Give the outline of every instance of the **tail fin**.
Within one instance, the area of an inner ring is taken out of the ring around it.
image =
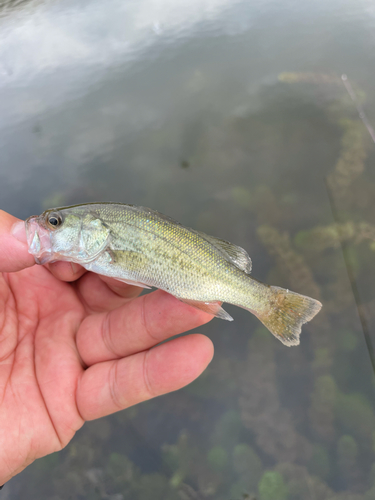
[[[270,286],[270,306],[263,314],[256,314],[260,320],[271,332],[278,339],[287,346],[298,345],[300,342],[299,338],[302,325],[309,321],[320,311],[322,304],[318,301],[309,297],[301,295],[279,287]]]

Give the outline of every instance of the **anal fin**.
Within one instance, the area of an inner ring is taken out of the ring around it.
[[[213,315],[218,318],[230,321],[233,321],[233,319],[221,306],[221,302],[203,302],[194,300],[184,299],[178,297],[181,301],[189,305],[208,313]]]
[[[140,282],[134,281],[131,280],[118,278],[117,277],[113,279],[115,279],[118,281],[134,286],[135,286],[147,289],[151,289],[151,287]]]

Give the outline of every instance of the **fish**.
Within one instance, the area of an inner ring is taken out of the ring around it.
[[[96,202],[46,210],[41,215],[29,217],[25,222],[29,254],[33,255],[37,264],[45,264],[57,261],[67,261],[79,264],[89,271],[140,287],[162,289],[182,301],[222,319],[233,321],[232,317],[221,307],[224,302],[246,309],[255,315],[272,334],[288,347],[300,344],[301,327],[315,316],[323,306],[319,301],[277,286],[271,286],[263,283],[251,276],[252,262],[247,252],[242,248],[229,242],[186,227],[170,217],[146,207],[118,203]]]

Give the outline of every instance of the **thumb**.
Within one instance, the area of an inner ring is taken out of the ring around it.
[[[0,211],[0,272],[15,272],[31,266],[35,264],[34,258],[28,251],[24,222],[1,210]]]

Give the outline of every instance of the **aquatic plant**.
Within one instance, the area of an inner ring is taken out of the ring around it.
[[[315,475],[309,473],[306,467],[297,464],[281,462],[276,465],[275,470],[281,474],[288,488],[288,500],[299,500],[311,497],[315,500],[328,500],[333,495],[333,491],[322,479]]]
[[[339,125],[343,130],[343,135],[341,141],[341,149],[340,156],[335,166],[334,170],[328,177],[327,181],[329,187],[336,202],[342,203],[345,196],[345,203],[351,202],[352,197],[348,190],[353,183],[364,171],[367,154],[365,146],[365,135],[367,132],[363,124],[360,120],[343,119],[339,121]]]
[[[286,500],[288,493],[288,489],[284,481],[282,476],[279,472],[271,471],[266,471],[263,475],[259,483],[258,488],[259,492],[260,500]]]
[[[241,482],[248,491],[255,491],[263,470],[263,466],[259,457],[252,447],[246,444],[238,444],[233,451],[233,469],[239,477]]]
[[[325,480],[329,477],[331,470],[331,461],[330,457],[329,452],[325,446],[319,444],[315,444],[313,448],[312,456],[309,462],[308,466],[309,472],[313,475],[319,476],[320,479]]]
[[[340,393],[338,396],[335,407],[336,417],[344,432],[349,433],[359,439],[363,446],[370,448],[372,443],[372,437],[375,427],[375,415],[372,406],[364,395],[360,393],[344,394]]]
[[[307,439],[298,432],[293,424],[293,419],[290,413],[280,402],[277,386],[277,379],[275,359],[275,345],[269,336],[258,335],[249,341],[248,355],[243,373],[239,403],[241,410],[241,416],[244,426],[254,432],[256,443],[263,452],[271,456],[278,461],[293,461],[298,460],[304,463],[309,459],[311,452],[311,446]]]
[[[335,436],[335,411],[338,394],[337,386],[332,376],[328,375],[318,377],[315,381],[314,388],[311,397],[311,403],[309,413],[312,429],[319,437],[329,441],[333,440]]]
[[[211,437],[213,443],[220,443],[227,451],[232,450],[235,445],[239,442],[242,425],[241,417],[238,411],[234,409],[230,409],[222,414],[217,420],[215,424],[212,432]]]
[[[352,486],[358,481],[359,477],[359,472],[357,460],[359,451],[357,442],[351,435],[345,435],[341,436],[337,443],[337,464],[344,486]]]
[[[210,449],[207,455],[207,460],[209,464],[214,470],[219,471],[223,470],[227,465],[228,461],[228,455],[224,448],[222,446],[218,445]]]

